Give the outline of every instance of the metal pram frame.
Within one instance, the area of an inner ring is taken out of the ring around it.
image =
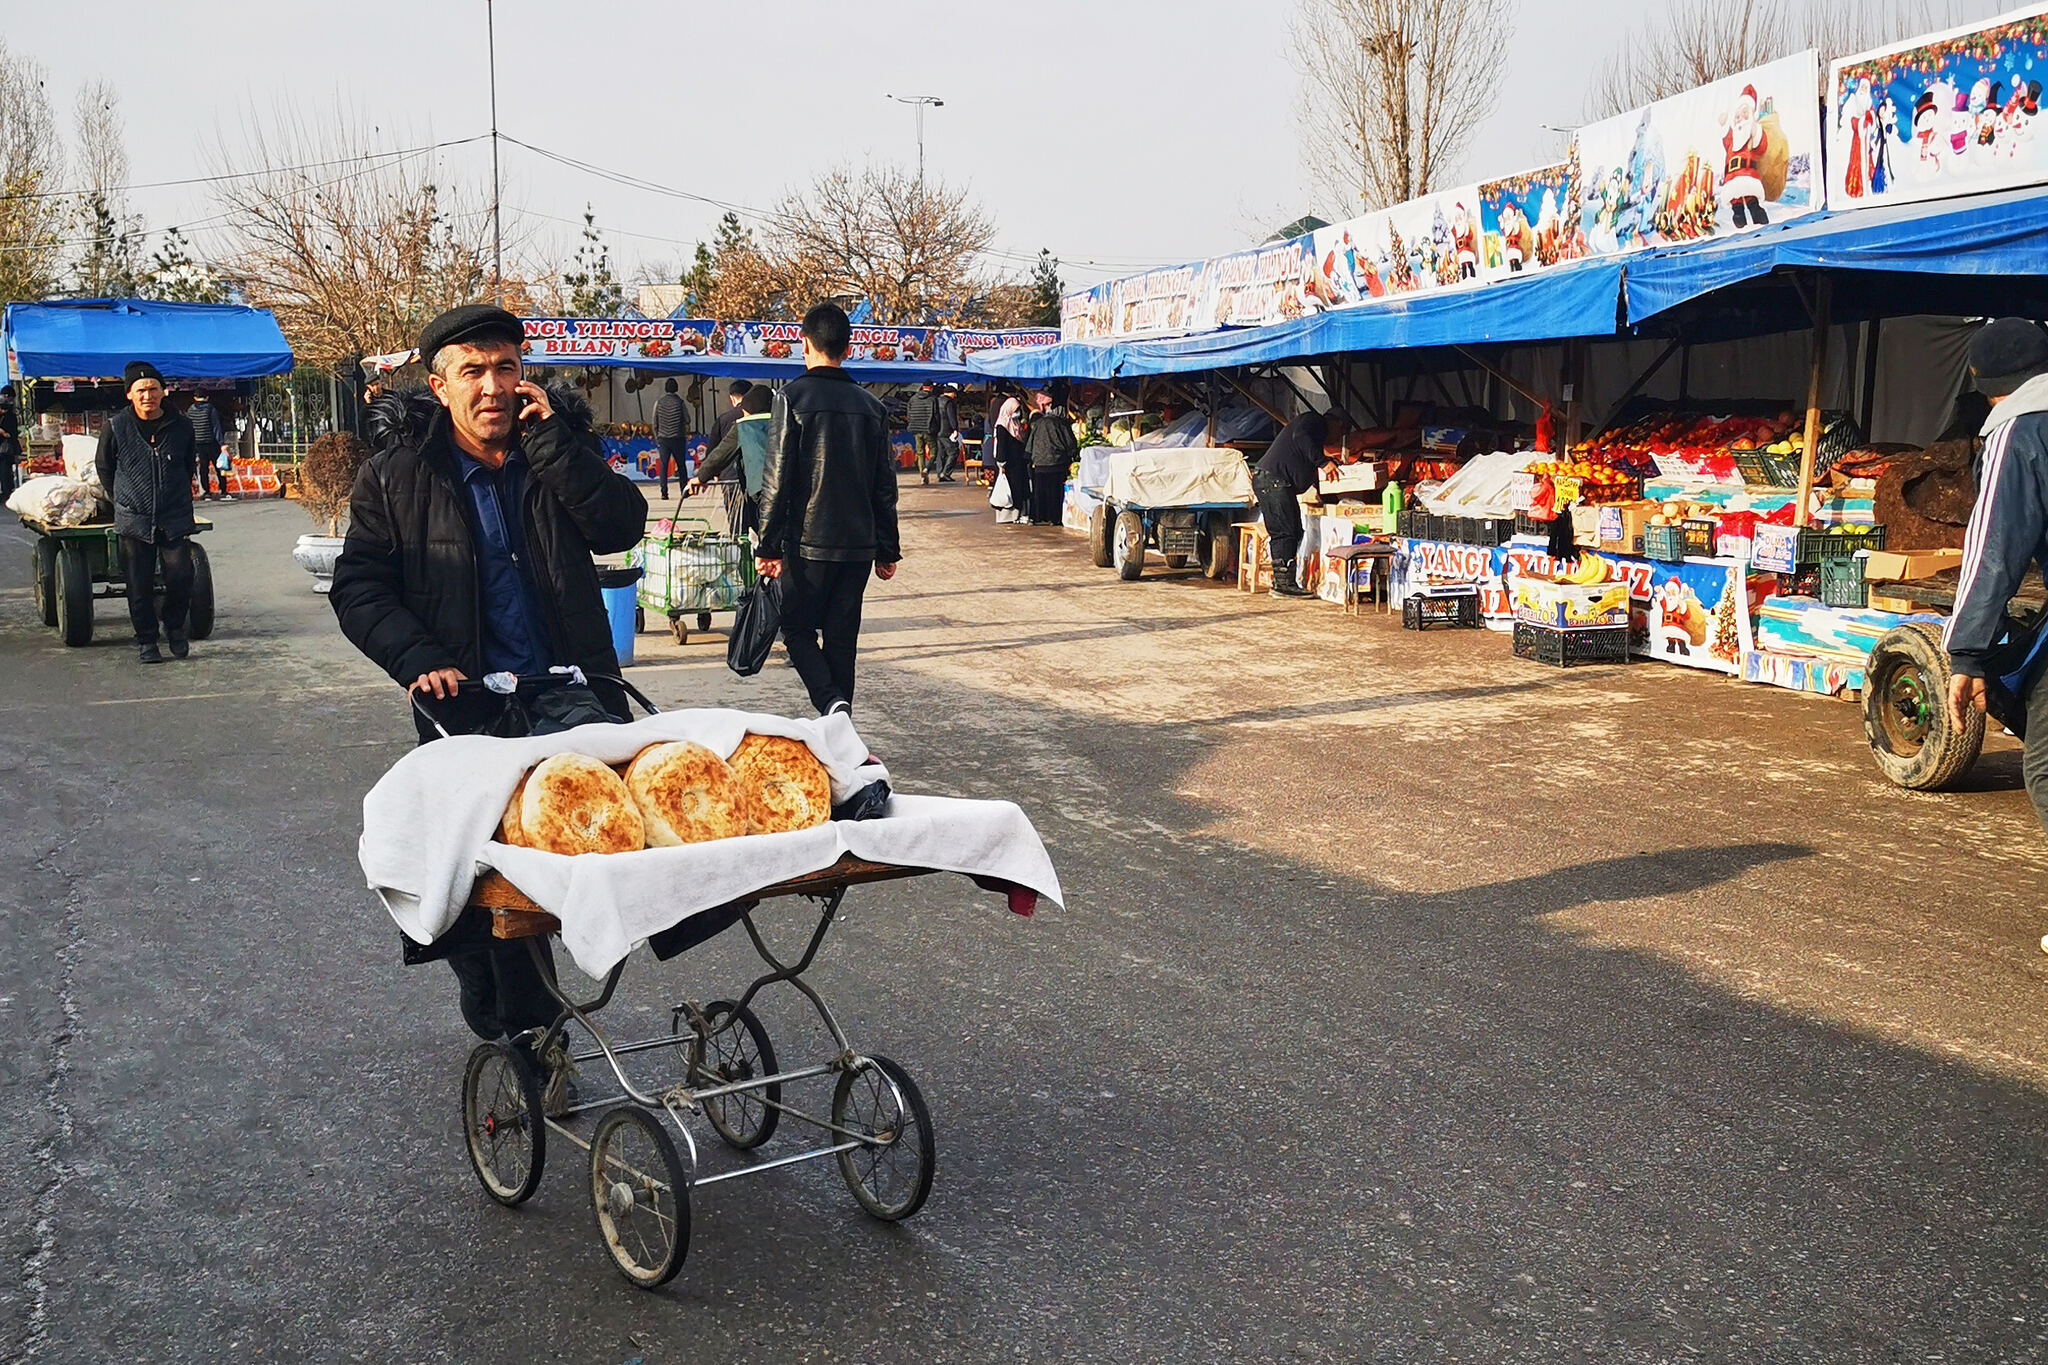
[[[924,1205],[934,1180],[935,1149],[929,1112],[916,1082],[898,1062],[856,1049],[818,989],[806,979],[851,886],[930,875],[933,870],[868,863],[847,856],[829,868],[787,879],[727,905],[701,912],[648,941],[660,960],[680,955],[740,923],[767,969],[735,999],[671,1004],[668,1035],[615,1043],[593,1019],[615,995],[628,958],[609,969],[595,998],[578,1002],[564,992],[541,945],[561,924],[496,872],[485,873],[472,888],[466,914],[487,918],[492,940],[523,941],[560,1012],[549,1027],[478,1045],[467,1060],[463,1085],[463,1127],[471,1163],[488,1196],[509,1207],[525,1203],[539,1187],[551,1135],[587,1152],[590,1194],[601,1241],[616,1266],[632,1283],[651,1290],[674,1278],[688,1252],[694,1191],[747,1176],[831,1157],[861,1209],[884,1222],[908,1219]],[[786,983],[810,1003],[832,1046],[824,1059],[784,1069],[752,1004],[765,988]],[[744,1154],[768,1143],[784,1117],[823,1133],[822,1145],[709,1173],[688,1120],[700,1114],[726,1146]],[[771,948],[754,916],[761,902],[790,896],[808,899],[818,914],[801,953],[791,962]],[[546,1069],[601,1060],[617,1088],[546,1113]],[[625,1059],[671,1053],[681,1077],[653,1084],[630,1075]],[[835,1076],[827,1115],[789,1101],[784,1090]],[[568,1052],[572,1024],[588,1033],[594,1047]],[[594,1113],[597,1120],[587,1139],[569,1125]],[[482,684],[512,699],[505,674]],[[650,711],[653,704],[624,680],[610,677]]]

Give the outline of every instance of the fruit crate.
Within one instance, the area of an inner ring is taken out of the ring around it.
[[[1506,542],[1514,533],[1514,522],[1509,518],[1449,516],[1442,518],[1445,524],[1443,539],[1454,543],[1488,547],[1493,547]]]
[[[1685,528],[1675,525],[1651,525],[1644,528],[1643,543],[1643,554],[1648,559],[1666,562],[1680,562],[1688,554]]]
[[[1775,595],[1789,597],[1808,597],[1817,598],[1819,594],[1819,571],[1817,566],[1804,566],[1795,574],[1778,573],[1773,575],[1779,584]]]
[[[1718,526],[1714,521],[1702,518],[1687,518],[1680,523],[1686,555],[1712,558],[1715,554]]]
[[[1536,519],[1525,512],[1517,512],[1514,517],[1514,530],[1516,534],[1546,537],[1550,534],[1551,521]]]
[[[1761,450],[1736,448],[1730,451],[1747,485],[1758,487],[1797,488],[1800,458],[1798,454],[1787,455]]]
[[[1590,664],[1627,664],[1629,656],[1629,626],[1571,628],[1555,628],[1518,621],[1513,625],[1512,648],[1514,657],[1558,667],[1571,667]]]
[[[1801,528],[1797,538],[1796,561],[1801,567],[1830,559],[1852,557],[1859,550],[1885,550],[1885,527],[1875,524],[1862,533],[1852,533],[1824,528]]]
[[[1481,627],[1477,587],[1459,588],[1429,588],[1410,593],[1402,603],[1402,629],[1407,630],[1426,630],[1434,628],[1475,629]]]
[[[1843,608],[1862,608],[1868,605],[1868,586],[1864,577],[1864,560],[1854,556],[1822,558],[1818,566],[1816,595],[1824,606]]]

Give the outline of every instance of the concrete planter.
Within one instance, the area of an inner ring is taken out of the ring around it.
[[[293,561],[315,577],[315,592],[325,593],[330,590],[333,570],[345,540],[338,536],[307,534],[299,537],[292,552]]]

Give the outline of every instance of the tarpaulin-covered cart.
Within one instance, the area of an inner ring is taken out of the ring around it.
[[[1170,568],[1181,568],[1194,556],[1208,577],[1219,579],[1229,573],[1235,522],[1257,504],[1243,453],[1227,447],[1157,447],[1114,451],[1107,458],[1100,503],[1091,513],[1089,541],[1097,567],[1114,567],[1125,582],[1140,578],[1147,548],[1157,548]]]

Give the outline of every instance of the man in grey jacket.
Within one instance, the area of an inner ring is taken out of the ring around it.
[[[2006,604],[2029,569],[2039,564],[2048,569],[2048,332],[2030,320],[2012,318],[1990,321],[1970,342],[1970,368],[1977,387],[1993,402],[1981,432],[1985,442],[1978,458],[1978,499],[1965,532],[1964,555],[1954,610],[1943,637],[1953,668],[1949,701],[1957,723],[1965,723],[1969,709],[1985,710],[1987,663],[2007,629]],[[2038,817],[2048,828],[2048,688],[2036,681],[2021,698],[2027,716],[2023,777]]]

